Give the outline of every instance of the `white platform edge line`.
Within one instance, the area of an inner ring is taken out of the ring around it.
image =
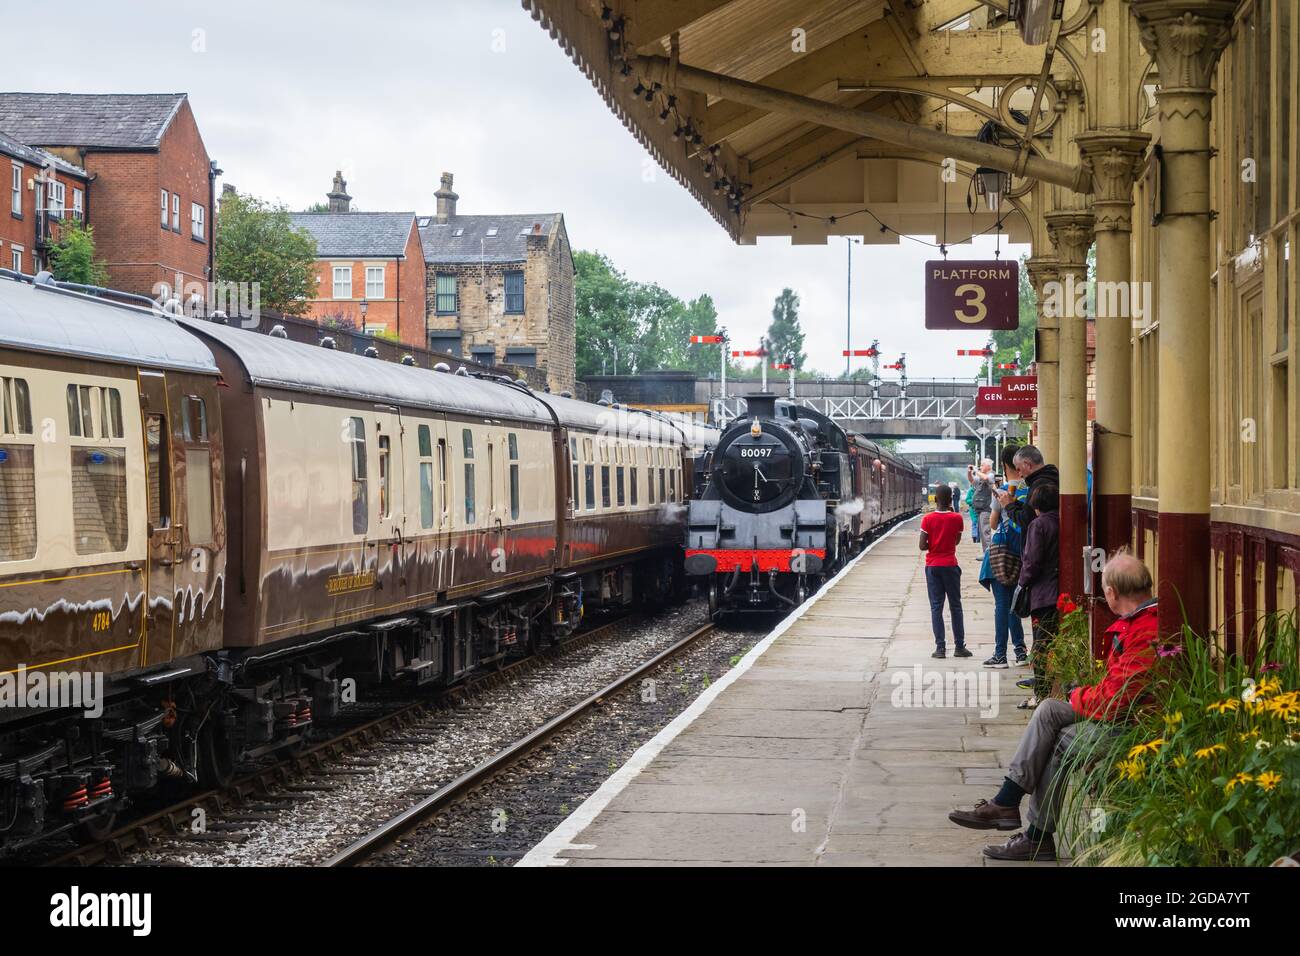
[[[909,518],[897,524],[867,547],[808,600],[779,623],[772,632],[749,651],[736,666],[711,685],[680,714],[640,748],[588,798],[514,865],[520,867],[565,866],[569,860],[557,858],[557,854],[565,850],[591,848],[573,842],[653,759],[704,711],[716,697],[747,671],[766,650],[877,546],[914,519]]]

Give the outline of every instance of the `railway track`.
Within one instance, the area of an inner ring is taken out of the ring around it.
[[[315,774],[345,773],[349,770],[332,765],[341,759],[359,754],[394,732],[403,731],[434,712],[533,670],[537,667],[592,644],[613,628],[626,623],[635,615],[622,615],[565,639],[540,652],[445,690],[434,699],[397,704],[392,711],[350,727],[333,737],[236,779],[226,788],[197,793],[157,811],[150,812],[119,827],[100,840],[84,844],[42,863],[46,866],[93,866],[123,862],[132,851],[150,848],[171,838],[198,839],[191,829],[197,811],[210,820],[237,813],[258,814],[257,805],[282,800],[299,779]]]
[[[716,628],[709,622],[606,685],[413,805],[387,820],[325,861],[324,867],[339,868],[362,865],[391,846],[402,836],[521,761],[578,719],[598,708],[603,701],[626,688],[680,654]]]

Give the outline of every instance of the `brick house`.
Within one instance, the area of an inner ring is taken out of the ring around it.
[[[328,211],[293,213],[293,225],[310,233],[317,242],[316,282],[317,296],[309,300],[308,316],[324,324],[337,324],[396,339],[413,347],[425,346],[425,276],[422,240],[414,212],[372,212],[352,211],[342,175],[336,172]]]
[[[518,215],[458,215],[452,174],[443,172],[437,198],[437,215],[418,218],[427,272],[427,334],[430,349],[493,364],[534,366],[544,371],[551,391],[572,391],[575,387],[575,275],[572,254],[562,214]]]
[[[94,227],[97,257],[103,260],[113,287],[152,296],[158,282],[174,286],[178,273],[183,283],[207,283],[212,272],[213,181],[220,172],[208,156],[186,94],[88,94],[0,92],[0,129],[19,142],[43,149],[87,174],[86,221]]]
[[[88,191],[89,177],[85,170],[39,148],[28,146],[0,130],[0,168],[7,188],[3,208],[0,212],[0,267],[32,275],[47,267],[49,246],[57,240],[63,221],[84,221]]]

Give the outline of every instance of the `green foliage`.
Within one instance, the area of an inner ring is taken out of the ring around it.
[[[221,282],[257,283],[260,288],[260,303],[267,308],[292,315],[301,315],[309,309],[308,299],[316,295],[315,264],[317,245],[312,236],[304,230],[294,228],[286,207],[271,205],[248,194],[227,194],[222,197],[218,219],[216,257],[216,275]]]
[[[108,274],[103,264],[95,259],[95,245],[92,228],[70,219],[64,219],[59,228],[57,241],[50,247],[49,254],[51,272],[56,280],[98,286],[107,286]]]
[[[1194,866],[1264,865],[1300,849],[1300,664],[1297,657],[1295,612],[1262,622],[1265,638],[1253,666],[1185,630],[1179,644],[1162,646],[1149,688],[1148,702],[1121,731],[1078,760],[1062,825],[1084,844],[1076,849],[1076,863],[1110,865]]]
[[[776,362],[792,362],[798,368],[803,368],[807,357],[802,350],[805,336],[800,325],[798,313],[800,302],[798,295],[789,288],[784,288],[775,301],[772,312],[772,322],[767,331],[768,347],[770,355]]]
[[[685,303],[657,284],[632,281],[603,254],[592,250],[574,252],[578,377],[600,374],[635,374],[653,370],[673,369],[693,371],[702,377],[717,371],[719,363],[717,346],[690,345],[690,336],[717,334],[717,312],[711,297],[705,293]]]

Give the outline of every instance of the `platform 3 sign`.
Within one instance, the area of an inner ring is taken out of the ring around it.
[[[1015,330],[1019,322],[1019,265],[1018,261],[986,260],[975,261],[933,260],[925,263],[925,328],[941,330]]]

